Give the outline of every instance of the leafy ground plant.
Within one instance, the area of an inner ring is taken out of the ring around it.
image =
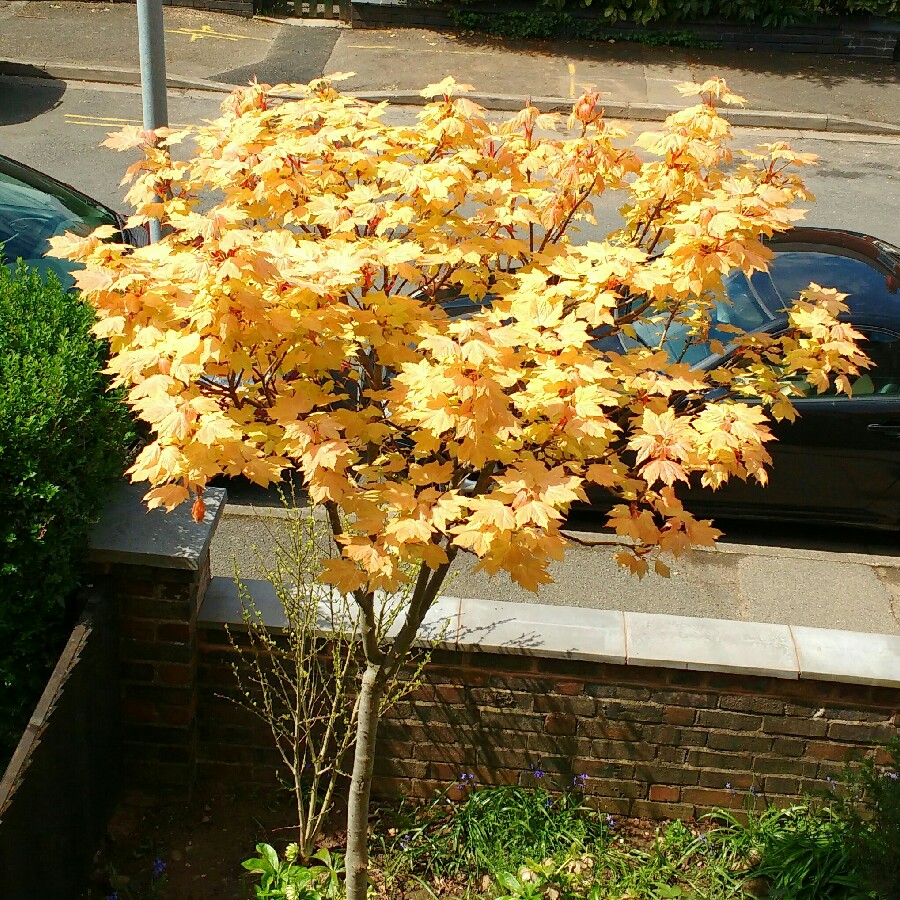
[[[254,887],[256,900],[337,900],[342,894],[343,857],[323,849],[314,854],[308,866],[296,863],[301,851],[297,843],[289,844],[282,859],[270,844],[260,843],[256,845],[257,856],[244,861],[241,865],[260,880]]]
[[[842,816],[850,823],[852,852],[861,860],[866,872],[869,886],[882,896],[893,898],[900,897],[900,738],[895,737],[886,746],[892,762],[887,766],[878,766],[873,759],[864,760],[856,770],[848,768],[843,779],[847,788],[839,800]]]
[[[381,811],[378,837],[387,880],[412,875],[418,878],[459,881],[460,876],[475,872],[492,875],[524,864],[531,859],[545,857],[575,849],[586,850],[602,844],[609,839],[611,819],[588,808],[581,790],[584,778],[578,775],[564,791],[552,791],[542,783],[532,787],[506,786],[480,788],[471,773],[462,773],[458,781],[424,807],[401,806],[396,812]],[[539,782],[545,777],[539,768],[532,771]]]
[[[855,828],[868,835],[880,827],[875,820],[854,819],[837,796],[797,803],[786,809],[764,806],[755,794],[748,794],[744,815],[721,809],[697,822],[651,823],[645,820],[620,819],[588,807],[577,783],[573,788],[555,791],[542,782],[527,786],[479,787],[467,773],[426,806],[380,810],[376,819],[376,859],[371,897],[383,900],[438,898],[474,900],[726,900],[730,898],[779,898],[783,900],[896,900],[891,885],[872,886],[870,857],[856,851]],[[272,850],[268,869],[288,884],[290,859],[280,863]],[[893,770],[873,769],[881,790],[894,790]],[[310,900],[333,896],[323,893],[296,894]],[[258,897],[291,897],[284,893],[259,893]],[[244,866],[260,875],[263,871],[247,862]]]
[[[865,881],[859,858],[853,851],[851,822],[829,805],[799,803],[784,809],[769,807],[758,813],[751,811],[745,824],[728,811],[716,811],[714,818],[723,822],[704,835],[714,853],[733,864],[733,871],[745,870],[744,884],[766,891],[766,896],[805,900],[844,900],[869,896],[864,887]]]

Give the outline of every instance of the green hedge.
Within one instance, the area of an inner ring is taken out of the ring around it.
[[[103,504],[110,480],[121,475],[132,430],[130,415],[117,397],[107,392],[103,347],[90,333],[94,313],[74,295],[65,292],[53,275],[47,281],[21,264],[14,274],[0,263],[0,541],[0,768],[16,743],[64,641],[67,625],[67,604],[78,585],[80,566],[89,530]]]
[[[536,18],[532,25],[532,32],[537,26],[537,19],[548,16],[549,11],[559,12],[589,9],[598,24],[607,27],[625,23],[643,25],[660,22],[675,23],[721,20],[767,27],[780,27],[794,23],[814,21],[823,17],[854,17],[874,15],[889,18],[900,18],[900,0],[714,0],[608,0],[545,0],[536,4],[533,13],[505,14]],[[449,0],[446,4],[451,10],[458,5],[464,7],[470,3],[481,3],[483,0]],[[463,13],[456,24],[466,28],[467,14]],[[546,35],[517,34],[518,37]],[[542,30],[547,27],[549,20],[541,25]],[[470,21],[468,27],[477,27]]]

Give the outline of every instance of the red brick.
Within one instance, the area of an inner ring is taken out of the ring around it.
[[[806,756],[821,760],[842,761],[847,759],[853,748],[849,746],[819,741],[809,741],[806,745]]]
[[[727,772],[706,770],[700,773],[700,786],[733,791],[747,791],[755,784],[754,775],[728,771]]]
[[[129,618],[124,618],[120,623],[119,630],[120,636],[128,639],[140,641],[153,641],[156,637],[156,625],[155,621],[147,619]]]
[[[680,819],[687,820],[694,816],[695,811],[692,805],[683,803],[659,803],[638,799],[632,803],[629,814],[634,816],[658,819]]]
[[[696,717],[696,711],[689,707],[668,707],[664,710],[663,721],[668,724],[683,726],[688,726],[693,725]]]
[[[878,748],[875,753],[874,760],[877,765],[886,766],[893,765],[893,756],[887,748]]]
[[[180,642],[185,643],[191,640],[191,627],[189,623],[185,622],[160,622],[157,626],[157,636],[159,640],[163,641]]]
[[[539,695],[534,698],[534,710],[539,712],[560,713],[567,713],[579,716],[587,716],[592,717],[596,715],[597,701],[593,698],[578,695],[572,696],[553,695]]]
[[[547,734],[554,735],[575,735],[577,727],[577,721],[574,714],[560,712],[562,713],[548,713],[544,721],[544,729]]]
[[[828,729],[828,736],[837,740],[847,740],[865,742],[879,742],[886,741],[898,735],[897,729],[891,724],[872,725],[851,723],[832,723]]]
[[[649,792],[649,799],[654,802],[673,803],[678,802],[682,791],[679,787],[657,784],[651,784]]]
[[[654,761],[649,763],[636,763],[635,768],[635,778],[644,782],[674,785],[678,784],[689,785],[696,785],[699,780],[699,771],[685,766],[666,766]]]
[[[656,703],[673,706],[687,707],[695,709],[704,708],[715,708],[717,704],[717,697],[713,694],[681,691],[662,690],[653,692],[650,699]]]
[[[826,734],[827,722],[821,719],[802,719],[779,717],[766,717],[763,722],[762,730],[767,733],[813,737],[822,737]]]
[[[188,664],[160,663],[157,667],[157,677],[161,683],[171,685],[188,685],[193,682],[195,674],[195,669],[192,665]]]
[[[188,725],[196,715],[196,703],[185,706],[181,706],[159,705],[158,712],[159,721],[166,724],[175,725]]]
[[[727,807],[739,805],[743,802],[739,795],[728,790],[719,790],[702,787],[685,787],[682,791],[682,798],[684,802],[701,805],[705,807]]]
[[[720,710],[699,710],[697,717],[697,725],[723,730],[743,732],[758,732],[763,723],[763,718],[760,716]],[[793,732],[780,732],[784,733],[795,733]]]
[[[585,736],[617,741],[630,741],[639,740],[642,732],[642,726],[636,723],[615,723],[609,722],[601,717],[583,719],[581,723],[581,733]]]
[[[121,708],[123,719],[127,721],[147,723],[155,723],[158,719],[158,711],[156,706],[151,704],[142,703],[132,700],[124,700]]]

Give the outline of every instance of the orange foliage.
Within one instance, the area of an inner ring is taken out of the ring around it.
[[[564,551],[563,514],[592,481],[621,498],[608,520],[624,541],[619,561],[641,575],[653,555],[712,543],[719,533],[684,510],[671,486],[695,477],[714,487],[733,476],[765,482],[769,415],[791,416],[789,378],[798,372],[819,387],[863,365],[852,330],[838,322],[842,297],[814,285],[792,312],[789,333],[751,341],[725,365],[701,372],[669,357],[664,342],[675,329],[686,346],[709,341],[712,312],[728,272],[764,269],[772,254],[761,241],[802,216],[795,203],[810,198],[795,170],[814,161],[779,142],[733,157],[730,128],[715,104],[739,101],[720,80],[681,87],[702,100],[636,141],[650,159],[643,162],[590,94],[575,104],[568,138],[555,118],[530,107],[497,125],[450,78],[422,93],[431,99],[413,125],[385,125],[384,109],[341,95],[326,81],[298,87],[303,99],[281,102],[287,87],[252,86],[229,97],[215,122],[177,132],[125,130],[108,145],[145,154],[128,172],[136,222],[159,216],[168,231],[160,243],[136,249],[100,241],[109,234],[56,239],[56,252],[85,264],[78,283],[98,314],[97,332],[111,342],[111,372],[156,436],[133,465],[132,478],[151,482],[148,503],[173,508],[221,472],[268,484],[289,468],[301,470],[313,499],[343,513],[342,557],[331,561],[322,577],[346,590],[396,589],[412,560],[438,569],[459,548],[475,553],[488,573],[502,570],[533,590],[549,579],[546,567]],[[607,190],[621,194],[623,226],[602,242],[574,243],[571,237]],[[598,350],[591,341],[651,322],[661,323],[657,344],[615,352]],[[468,318],[450,317],[444,306],[461,295],[475,302],[490,299]],[[195,155],[177,160],[171,148],[193,140]],[[712,386],[731,388],[731,399],[709,399]],[[765,406],[740,404],[733,394],[762,397]]]

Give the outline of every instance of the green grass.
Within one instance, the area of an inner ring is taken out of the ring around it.
[[[378,897],[405,897],[415,884],[428,895],[485,900],[623,900],[663,900],[668,897],[701,900],[761,897],[785,900],[862,900],[866,898],[896,899],[871,889],[858,847],[857,825],[830,802],[809,800],[785,808],[765,807],[751,794],[743,814],[722,810],[697,822],[676,821],[641,831],[635,822],[624,823],[588,807],[579,789],[553,792],[543,786],[478,788],[465,785],[451,787],[426,806],[406,806],[380,813],[375,833]]]

